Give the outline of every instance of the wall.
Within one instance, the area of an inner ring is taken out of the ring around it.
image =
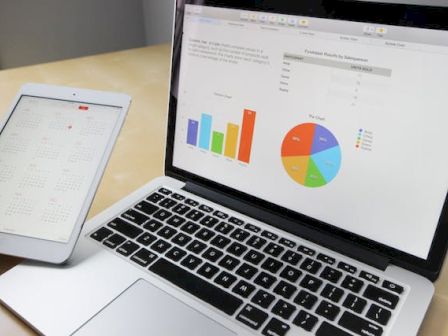
[[[174,13],[174,0],[143,0],[143,7],[145,27],[146,41],[147,44],[154,44],[167,42],[171,41],[172,35],[172,29]]]
[[[55,60],[142,46],[145,44],[145,36],[142,0],[8,0],[0,0],[0,68],[12,67]]]

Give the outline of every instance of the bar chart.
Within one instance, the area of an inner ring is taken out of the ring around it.
[[[205,113],[201,114],[200,120],[188,119],[187,133],[187,137],[186,141],[188,145],[194,146],[207,151],[233,159],[249,164],[251,159],[251,155],[256,116],[256,112],[248,109],[244,109],[243,113],[241,126],[234,123],[228,122],[225,128],[225,132],[214,130],[213,120],[213,116]]]

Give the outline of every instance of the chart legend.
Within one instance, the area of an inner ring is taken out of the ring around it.
[[[188,145],[194,146],[204,150],[210,151],[215,154],[222,155],[228,158],[233,159],[249,164],[251,159],[252,146],[255,126],[256,112],[251,110],[245,109],[243,113],[241,126],[233,123],[227,123],[225,133],[217,130],[213,129],[213,116],[205,113],[201,115],[200,121],[192,119],[188,119],[187,133],[187,137],[186,141]]]
[[[287,133],[282,143],[281,156],[284,167],[288,175],[296,182],[306,187],[314,188],[324,186],[333,180],[338,173],[341,163],[341,152],[339,144],[334,135],[326,128],[317,124],[311,123],[305,123],[296,126]]]

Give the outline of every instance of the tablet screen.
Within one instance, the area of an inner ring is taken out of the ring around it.
[[[0,134],[0,232],[64,243],[69,241],[73,228],[77,221],[94,178],[111,136],[120,116],[121,107],[100,105],[29,96],[22,96]]]

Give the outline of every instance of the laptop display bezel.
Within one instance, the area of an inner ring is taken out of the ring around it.
[[[323,231],[336,237],[365,248],[381,255],[389,259],[391,263],[420,274],[432,280],[436,279],[439,275],[448,246],[448,202],[446,198],[436,231],[431,246],[428,258],[425,260],[344,230],[332,225],[282,207],[197,175],[174,166],[173,161],[176,118],[178,81],[182,43],[183,12],[186,4],[190,4],[259,11],[324,18],[394,25],[443,30],[448,30],[448,8],[409,5],[361,2],[357,1],[325,0],[288,1],[280,0],[177,0],[176,7],[172,59],[171,86],[170,93],[167,140],[165,164],[165,174],[179,180],[192,182],[241,201],[263,209],[316,230],[315,242],[319,244],[319,232]],[[279,227],[299,236],[298,227],[293,225]]]

